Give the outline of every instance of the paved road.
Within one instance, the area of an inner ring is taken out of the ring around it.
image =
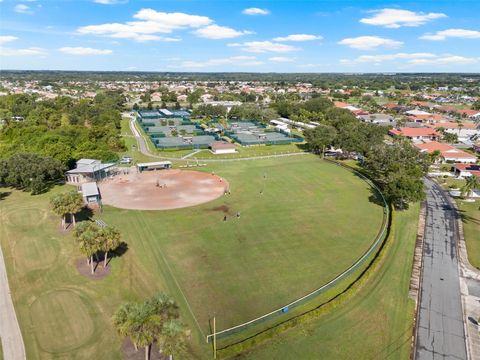
[[[169,157],[161,156],[154,154],[150,152],[144,138],[137,129],[135,125],[135,120],[131,119],[129,124],[132,132],[137,141],[138,146],[138,150],[143,154],[150,157],[173,161],[182,160],[182,158]],[[197,159],[202,162],[214,162],[237,161],[250,160],[265,159],[270,158],[292,156],[309,154],[306,152],[295,152],[297,153],[292,153],[273,155],[261,156],[241,158],[213,159]]]
[[[462,306],[461,301],[460,286],[457,253],[457,234],[455,226],[455,212],[440,187],[428,178],[425,182],[427,190],[427,215],[425,229],[425,234],[423,275],[421,287],[421,297],[417,330],[416,355],[416,360],[437,359],[467,359]]]
[[[24,344],[11,297],[9,285],[4,260],[3,253],[0,247],[0,335],[3,351],[4,360],[26,360]]]

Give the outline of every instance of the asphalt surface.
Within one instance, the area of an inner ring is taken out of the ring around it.
[[[3,352],[3,358],[6,360],[26,360],[25,349],[22,336],[11,297],[9,285],[4,260],[3,253],[0,247],[0,335]]]
[[[427,193],[427,214],[425,228],[423,263],[423,276],[421,286],[421,296],[418,323],[417,327],[416,360],[439,359],[467,359],[464,327],[457,254],[457,234],[455,224],[455,211],[447,199],[442,189],[432,181],[426,178],[425,182]]]

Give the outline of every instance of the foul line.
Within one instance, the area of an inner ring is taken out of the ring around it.
[[[205,337],[205,335],[201,328],[197,319],[193,312],[189,303],[184,293],[167,260],[162,250],[161,245],[159,248],[160,253],[162,257],[163,261],[167,267],[170,274],[174,281],[184,300],[190,313],[192,316],[202,336]],[[145,227],[153,236],[153,233],[146,223],[145,223],[143,215],[142,216],[142,221],[144,221]]]

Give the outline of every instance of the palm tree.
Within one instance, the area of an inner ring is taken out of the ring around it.
[[[65,229],[65,220],[66,214],[71,214],[72,220],[74,227],[76,224],[75,217],[75,213],[77,213],[83,208],[84,204],[82,196],[78,192],[74,191],[71,191],[67,193],[62,193],[58,194],[51,198],[50,202],[53,212],[58,215],[62,217],[62,228]]]
[[[441,157],[441,152],[438,150],[436,150],[429,154],[430,163],[431,162],[432,164],[436,164],[437,162]]]
[[[163,322],[161,316],[150,312],[146,304],[142,304],[138,306],[142,307],[141,308],[137,318],[133,326],[133,337],[137,344],[145,348],[145,360],[149,360],[150,356],[150,347],[159,336],[161,334]]]
[[[182,337],[178,330],[179,327],[177,323],[169,323],[178,318],[178,308],[173,299],[164,294],[159,294],[141,303],[126,303],[121,306],[113,316],[113,323],[119,335],[129,337],[137,350],[137,346],[141,346],[145,348],[145,359],[149,360],[150,347],[156,341],[163,344],[168,344],[168,353],[172,355],[180,352],[183,347],[184,337]],[[178,347],[173,345],[174,337],[178,343]]]
[[[66,224],[65,218],[69,211],[64,200],[64,193],[61,193],[54,196],[50,199],[50,203],[52,210],[56,215],[61,216],[62,220],[62,229],[65,230],[65,222]]]
[[[75,214],[79,212],[84,207],[84,203],[83,198],[79,193],[75,191],[70,191],[72,192],[67,193],[65,199],[66,204],[65,204],[68,211],[71,215],[72,221],[73,221],[73,225],[76,226],[76,223]]]
[[[132,326],[136,321],[132,321],[136,312],[136,308],[139,304],[128,302],[121,305],[120,307],[115,313],[112,319],[113,320],[113,324],[117,331],[118,335],[125,337],[129,337],[132,341],[136,350],[138,350],[138,345],[133,339],[134,331]]]
[[[161,315],[164,320],[178,318],[179,314],[177,305],[173,299],[168,295],[163,293],[159,293],[146,301],[146,305],[150,307],[152,312]]]
[[[470,196],[475,189],[480,188],[480,182],[477,176],[473,175],[472,175],[468,177],[467,176],[465,185],[461,188],[461,195],[464,196],[466,195],[467,197]]]
[[[174,319],[165,323],[163,327],[162,335],[158,342],[159,347],[159,351],[164,353],[169,356],[169,359],[172,360],[174,356],[178,356],[182,354],[186,351],[186,347],[187,333],[179,320]]]
[[[121,242],[120,232],[116,228],[108,226],[104,228],[103,227],[102,232],[101,249],[104,253],[104,262],[103,267],[105,268],[107,266],[108,252],[114,250],[120,246]]]
[[[94,274],[93,257],[100,249],[100,245],[101,233],[99,226],[94,223],[88,222],[81,222],[75,229],[74,236],[79,246],[79,251],[87,257],[87,264],[90,264],[91,268],[91,273]]]

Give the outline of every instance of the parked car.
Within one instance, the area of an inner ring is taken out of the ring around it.
[[[130,164],[133,160],[133,158],[129,156],[123,156],[120,160],[120,164]]]

